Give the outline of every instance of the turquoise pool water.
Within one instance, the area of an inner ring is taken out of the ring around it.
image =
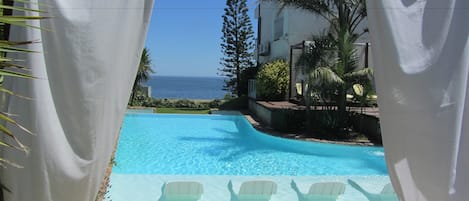
[[[116,155],[117,166],[113,168],[113,173],[122,174],[192,175],[231,175],[254,176],[262,175],[277,176],[339,175],[387,175],[383,148],[377,147],[366,147],[339,145],[291,140],[279,138],[261,133],[254,129],[242,115],[172,115],[150,114],[126,114]]]

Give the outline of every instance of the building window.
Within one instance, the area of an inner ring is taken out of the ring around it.
[[[284,35],[284,18],[282,17],[277,18],[274,22],[274,40],[277,40]]]

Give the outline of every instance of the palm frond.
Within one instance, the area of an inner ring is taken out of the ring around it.
[[[315,69],[308,75],[309,79],[309,84],[313,86],[324,85],[343,85],[344,81],[333,71],[329,68],[327,67],[319,67]]]
[[[30,71],[30,69],[25,66],[19,65],[20,64],[10,63],[14,60],[10,58],[6,58],[5,62],[2,62],[2,57],[0,57],[0,69],[5,68],[12,68],[21,69],[26,71]]]
[[[14,71],[7,70],[3,69],[0,69],[0,76],[6,76],[22,78],[29,78],[27,79],[35,78],[37,78],[33,76],[28,74],[27,74]]]
[[[373,69],[369,68],[365,68],[358,70],[344,74],[344,78],[349,79],[353,79],[358,77],[362,77],[371,76],[373,75]]]
[[[0,52],[13,53],[35,53],[36,51],[31,50],[23,48],[18,48],[13,46],[7,45],[0,45]]]
[[[22,168],[24,167],[16,163],[5,159],[0,157],[0,166],[4,167],[4,168],[8,167],[4,164],[7,164],[14,167],[18,168]],[[3,188],[4,188],[3,184],[2,187]]]
[[[314,69],[318,66],[330,66],[334,54],[335,48],[336,50],[333,40],[327,35],[319,35],[317,36],[313,36],[310,45],[305,47],[304,52],[301,54],[296,63],[297,68],[299,68],[303,74],[306,74]]]
[[[16,126],[25,132],[31,135],[35,135],[35,134],[18,123],[14,120],[9,117],[11,115],[9,115],[5,113],[0,113],[0,120],[3,120],[7,122]]]
[[[17,145],[17,149],[22,151],[28,155],[30,151],[29,147],[28,147],[21,142],[11,131],[2,125],[0,125],[0,132],[4,133],[7,136],[13,140]]]
[[[45,13],[45,11],[36,9],[31,9],[22,7],[12,6],[0,4],[0,9],[9,9],[19,11],[27,11],[41,13]]]
[[[25,78],[30,79],[35,77],[24,72],[28,69],[24,66],[17,64],[20,60],[7,57],[7,53],[34,53],[36,52],[29,49],[18,47],[20,45],[35,43],[35,41],[16,41],[0,40],[0,79],[2,79],[6,76],[18,78]],[[4,140],[0,140],[0,146],[15,149],[24,152],[27,156],[31,150],[21,142],[17,136],[18,134],[11,131],[6,125],[12,125],[20,129],[26,133],[34,135],[31,131],[27,129],[12,118],[10,114],[0,112],[0,121],[5,123],[0,124],[0,132],[8,137]],[[4,15],[4,12],[0,12],[0,26],[4,27],[6,25],[25,27],[48,31],[51,30],[27,24],[29,21],[46,19],[47,17],[33,15],[29,16],[22,15],[18,16]],[[3,0],[0,4],[0,10],[10,10],[24,12],[45,13],[45,11],[18,6],[6,5],[12,2],[6,3]],[[22,166],[15,163],[4,158],[0,157],[0,166],[5,167],[8,165],[14,167],[21,168]],[[0,92],[19,97],[29,99],[23,96],[17,94],[12,91],[7,89],[0,85]],[[26,4],[33,3],[26,0],[13,0],[14,2],[18,2]],[[10,191],[7,187],[0,183],[1,188]],[[22,72],[13,71],[18,69]],[[2,36],[8,35],[4,32]],[[3,29],[0,31],[4,31],[7,29]]]
[[[338,55],[337,65],[338,67],[336,72],[341,76],[342,76],[356,69],[357,67],[357,60],[358,60],[355,53],[356,51],[354,44],[355,39],[350,34],[347,30],[342,30],[343,33],[339,33],[339,36],[337,40],[338,52],[337,51]]]
[[[1,86],[0,87],[0,92],[8,94],[14,96],[24,99],[29,100],[33,100],[32,98],[21,95],[20,95],[16,93]]]

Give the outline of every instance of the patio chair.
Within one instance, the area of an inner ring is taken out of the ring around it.
[[[295,84],[296,92],[296,97],[297,99],[301,99],[303,96],[303,84],[301,83],[297,83]]]
[[[300,201],[336,201],[340,195],[344,194],[345,189],[345,185],[344,183],[336,182],[328,182],[316,183],[311,185],[308,193],[305,194],[300,191],[297,186],[293,179],[291,185],[292,189],[297,193],[298,199]]]
[[[201,197],[203,193],[203,185],[197,182],[178,181],[180,182],[174,182],[164,183],[161,189],[162,193],[162,194],[158,201],[198,201]]]
[[[379,194],[371,193],[363,189],[362,187],[352,180],[349,179],[348,182],[352,187],[356,189],[360,192],[366,196],[369,201],[399,201],[398,197],[390,183],[385,185],[382,190]]]
[[[270,197],[277,192],[277,184],[271,181],[249,181],[242,183],[238,195],[234,192],[231,180],[230,180],[228,184],[228,190],[230,191],[231,197],[231,201],[268,201],[272,198]]]

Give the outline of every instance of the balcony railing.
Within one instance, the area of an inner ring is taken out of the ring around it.
[[[254,99],[258,98],[257,97],[256,92],[256,80],[254,79],[249,79],[248,82],[248,97]]]

